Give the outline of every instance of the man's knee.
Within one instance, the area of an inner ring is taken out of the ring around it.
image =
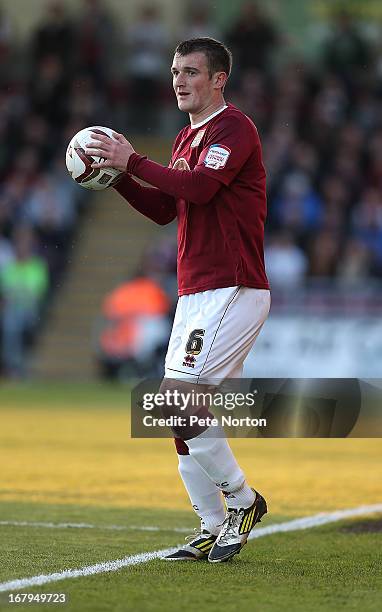
[[[211,388],[205,385],[201,385],[183,380],[164,378],[161,384],[159,391],[165,398],[164,404],[161,408],[161,412],[164,418],[174,417],[174,425],[171,429],[176,437],[185,440],[198,436],[208,428],[205,424],[199,424],[199,419],[203,422],[208,417],[213,417],[209,410],[212,400]]]

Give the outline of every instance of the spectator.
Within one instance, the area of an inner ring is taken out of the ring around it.
[[[76,60],[77,72],[84,74],[91,78],[98,88],[102,88],[110,76],[110,70],[115,41],[115,30],[112,17],[101,0],[82,0],[81,12],[76,24]]]
[[[268,125],[269,117],[270,119],[271,103],[268,94],[267,82],[263,74],[258,69],[251,69],[246,72],[241,81],[240,88],[237,88],[232,99],[233,103],[241,108],[247,115],[256,117],[256,124],[259,130],[265,129]]]
[[[291,167],[298,171],[300,171],[309,177],[313,182],[317,175],[319,163],[319,158],[316,149],[308,142],[302,140],[298,140],[291,145],[290,154],[290,161]]]
[[[175,310],[177,298],[177,266],[176,262],[177,252],[177,245],[175,236],[168,235],[153,244],[150,244],[144,253],[139,268],[139,275],[150,278],[160,285],[165,291],[167,296],[173,304]]]
[[[48,0],[45,5],[45,11],[42,20],[32,35],[31,44],[31,54],[36,66],[41,64],[42,60],[48,57],[54,56],[69,67],[71,63],[73,51],[74,35],[73,24],[66,14],[66,8],[65,3],[61,0]]]
[[[38,176],[41,169],[41,162],[38,149],[37,151],[33,146],[28,146],[24,148],[21,148],[11,167],[9,175],[6,182],[8,189],[11,185],[12,190],[12,194],[16,193],[18,198],[22,198],[27,189],[32,187]]]
[[[11,241],[4,237],[5,236],[0,235],[0,275],[2,269],[14,260],[14,250]]]
[[[345,80],[349,84],[355,84],[355,80],[359,75],[361,70],[370,69],[371,52],[368,44],[355,25],[349,13],[345,10],[340,10],[335,13],[334,18],[334,29],[325,44],[324,57],[324,62],[327,69]]]
[[[381,127],[372,134],[367,146],[367,154],[369,163],[366,172],[366,178],[367,182],[381,191],[382,191],[382,116],[381,118]]]
[[[308,268],[308,261],[302,249],[297,246],[290,233],[284,232],[280,232],[272,236],[265,250],[265,258],[267,273],[270,281],[271,287],[291,289],[302,285]]]
[[[335,232],[327,230],[323,230],[314,234],[308,249],[310,259],[309,274],[318,277],[334,277],[336,273],[338,264],[341,244],[339,235]]]
[[[43,57],[37,69],[37,74],[33,74],[30,80],[29,87],[29,92],[31,108],[33,112],[45,118],[51,126],[58,126],[66,122],[68,114],[67,102],[68,88],[67,74],[65,73],[64,66],[61,59],[53,55],[47,55]]]
[[[155,6],[143,5],[137,19],[129,28],[127,33],[128,61],[127,69],[129,98],[132,108],[128,123],[130,130],[143,133],[150,132],[155,133],[158,127],[160,102],[163,78],[168,76],[167,56],[169,51],[169,36],[166,28],[162,21],[158,10]]]
[[[2,300],[1,322],[2,330],[2,361],[7,375],[13,377],[23,377],[27,374],[26,359],[26,339],[31,339],[38,325],[41,305],[48,287],[48,277],[45,261],[34,254],[35,240],[33,233],[27,226],[17,228],[14,235],[15,259],[4,265],[0,273],[0,288]]]
[[[280,124],[275,120],[270,127],[264,140],[264,161],[268,174],[267,189],[271,191],[272,195],[277,193],[280,186],[281,178],[289,162],[290,150],[294,143],[296,138],[295,130],[290,125]],[[272,216],[273,211],[273,206],[271,201],[270,212]]]
[[[187,7],[184,22],[185,26],[179,36],[179,40],[183,40],[201,37],[210,37],[220,40],[221,36],[220,30],[215,21],[211,17],[210,5],[200,0],[195,1]]]
[[[104,300],[102,311],[104,318],[104,325],[99,338],[100,363],[105,377],[114,378],[127,373],[131,376],[141,376],[150,373],[154,376],[160,375],[161,360],[160,351],[165,352],[170,328],[168,317],[170,302],[164,291],[152,278],[139,277],[123,283],[109,294]]]
[[[345,246],[344,252],[339,262],[337,271],[344,282],[349,283],[365,278],[369,275],[371,267],[371,254],[369,249],[361,241],[354,239],[349,239]]]
[[[22,138],[21,147],[28,148],[36,153],[41,164],[45,165],[49,164],[51,156],[54,152],[56,146],[54,141],[51,137],[51,131],[48,123],[43,116],[31,114],[25,119],[24,132]]]
[[[274,211],[276,214],[276,218],[280,225],[285,227],[297,233],[298,236],[303,237],[306,232],[315,230],[319,227],[322,215],[322,203],[318,193],[314,190],[310,180],[306,174],[299,172],[287,174],[283,182],[280,195],[274,202]]]
[[[70,108],[71,120],[78,120],[80,123],[79,127],[81,128],[85,125],[96,125],[102,123],[102,118],[105,113],[104,97],[102,93],[102,88],[99,88],[93,78],[88,75],[81,74],[72,80],[69,89],[68,107]],[[71,135],[77,132],[72,130]]]
[[[29,183],[28,178],[23,175],[23,181],[14,173],[7,180],[3,185],[0,195],[0,226],[4,235],[10,237],[14,226],[19,220],[24,201],[28,197],[29,189]]]
[[[232,49],[235,59],[236,66],[242,74],[254,68],[264,71],[270,70],[270,65],[271,53],[275,51],[280,42],[280,38],[275,26],[270,19],[263,14],[258,4],[251,1],[247,1],[240,6],[238,18],[234,22],[232,26],[226,33],[224,37],[226,42]],[[239,73],[235,71],[236,79]]]
[[[58,183],[50,173],[40,175],[38,181],[24,205],[21,215],[22,221],[32,226],[35,230],[39,239],[41,249],[48,264],[51,279],[52,283],[57,281],[62,273],[63,255],[67,250],[70,234],[76,218],[76,211],[75,202],[70,196],[70,192],[63,183]]]
[[[235,50],[235,81],[231,83],[229,99],[244,109],[255,121],[262,136],[267,179],[269,209],[267,230],[269,266],[274,280],[288,274],[284,267],[290,267],[298,280],[312,276],[356,278],[363,274],[377,278],[382,275],[382,231],[379,217],[382,186],[381,46],[377,38],[375,51],[350,16],[337,11],[333,31],[317,64],[309,64],[302,58],[278,61],[285,36],[263,12],[259,3],[246,2],[237,9],[237,17],[224,38]],[[81,11],[70,16],[63,0],[47,1],[44,14],[26,47],[12,33],[12,25],[4,9],[0,13],[0,266],[11,264],[15,249],[13,242],[19,226],[27,221],[35,228],[35,248],[44,258],[53,277],[62,273],[78,213],[86,210],[87,193],[68,178],[63,163],[66,145],[75,132],[90,124],[108,124],[128,133],[172,135],[180,119],[179,112],[169,109],[162,91],[162,81],[168,78],[167,54],[173,44],[157,7],[144,3],[135,22],[129,23],[126,33],[127,64],[121,64],[118,32],[103,0],[81,0]],[[174,288],[174,265],[171,245],[158,244],[150,248],[140,272],[144,277],[149,276],[172,296]],[[189,6],[187,36],[204,35],[220,36],[217,25],[211,18],[212,7],[198,0]],[[309,269],[305,272],[303,260],[309,260]]]
[[[349,186],[338,176],[334,174],[323,178],[321,182],[321,193],[323,200],[323,210],[322,227],[329,230],[336,230],[341,231],[341,228],[345,227],[348,219],[351,200],[351,194],[349,190]]]
[[[2,7],[0,7],[0,78],[5,76],[8,72],[7,68],[8,68],[7,64],[9,60],[9,57],[12,51],[12,38],[13,34],[11,22],[8,16]]]
[[[341,125],[345,118],[349,107],[350,100],[342,83],[338,77],[334,76],[329,73],[323,76],[322,82],[318,94],[315,99],[314,118],[318,123],[317,127],[320,129],[325,128],[333,129]]]
[[[360,201],[355,208],[353,214],[353,219],[354,234],[360,243],[369,250],[372,255],[372,264],[375,275],[382,275],[382,196],[380,191],[374,188],[367,188],[364,192]]]

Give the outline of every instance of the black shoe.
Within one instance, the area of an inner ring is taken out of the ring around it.
[[[258,492],[254,491],[256,496],[253,505],[246,509],[227,509],[227,514],[219,534],[208,556],[209,562],[219,562],[226,561],[241,551],[242,547],[246,544],[249,534],[256,523],[260,522],[262,517],[267,511],[267,505],[264,499]]]
[[[205,529],[199,530],[195,529],[195,534],[186,537],[186,541],[189,540],[185,546],[170,554],[162,558],[163,560],[170,561],[195,561],[207,558],[210,551],[217,537]]]

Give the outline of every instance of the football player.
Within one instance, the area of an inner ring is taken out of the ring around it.
[[[204,389],[223,380],[241,376],[245,358],[252,347],[268,315],[270,304],[270,293],[264,265],[263,246],[266,211],[265,173],[259,136],[254,123],[236,107],[224,100],[224,89],[231,70],[232,55],[223,43],[210,38],[198,38],[182,42],[176,49],[171,69],[174,89],[179,109],[189,114],[190,124],[179,132],[174,143],[169,167],[164,167],[135,151],[129,141],[122,134],[114,134],[116,141],[97,134],[87,153],[105,158],[93,167],[114,167],[125,171],[116,189],[134,208],[160,225],[168,224],[176,218],[178,223],[178,277],[179,297],[165,363],[165,376],[160,390],[189,392],[197,386]],[[226,561],[241,550],[251,530],[267,510],[265,499],[249,486],[220,427],[216,426],[173,429],[179,460],[179,471],[193,506],[201,521],[201,528],[186,545],[165,559],[172,561],[207,559],[212,562]],[[207,405],[200,404],[193,408],[202,416],[209,414]],[[142,186],[133,177],[145,180],[153,187]],[[169,404],[163,411],[171,415],[175,408]]]

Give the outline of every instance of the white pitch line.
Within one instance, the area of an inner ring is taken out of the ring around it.
[[[126,557],[112,561],[103,562],[73,570],[69,569],[46,575],[40,575],[28,578],[18,579],[0,584],[0,592],[11,591],[37,586],[66,579],[92,575],[96,574],[116,571],[124,567],[147,562],[173,552],[177,548],[169,548],[135,555]]]
[[[103,573],[116,571],[122,568],[147,562],[156,559],[173,552],[177,548],[169,548],[125,557],[120,559],[99,563],[77,569],[69,569],[45,575],[39,575],[0,583],[0,592],[13,591],[35,586],[40,586],[51,582],[55,582],[67,579]],[[371,505],[325,513],[272,525],[258,528],[250,534],[249,539],[257,538],[276,533],[287,532],[314,527],[348,518],[375,513],[382,512],[382,504]]]
[[[377,504],[373,505],[361,506],[356,508],[340,510],[329,513],[322,513],[308,517],[293,520],[281,523],[277,523],[266,527],[258,528],[251,532],[248,539],[253,539],[268,535],[275,533],[288,532],[298,530],[306,529],[338,521],[343,519],[366,515],[368,514],[382,512],[382,504]]]
[[[35,527],[59,529],[73,528],[76,529],[99,529],[123,531],[125,530],[136,531],[141,531],[158,532],[165,531],[170,532],[189,533],[193,528],[177,528],[175,527],[163,528],[156,526],[138,526],[132,525],[128,526],[118,525],[98,525],[86,523],[73,523],[69,522],[65,523],[41,522],[19,521],[4,521],[0,521],[0,526],[10,526]]]

